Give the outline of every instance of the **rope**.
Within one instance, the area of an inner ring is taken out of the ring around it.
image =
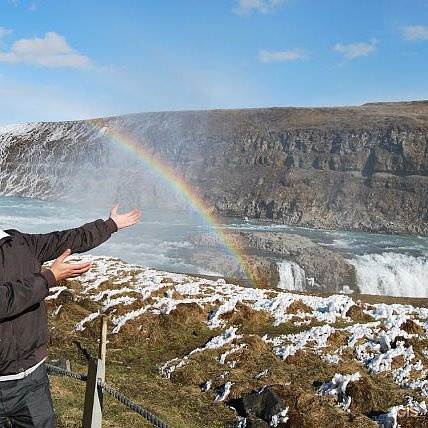
[[[79,380],[87,382],[86,381],[88,376],[77,373],[72,372],[50,364],[46,364],[47,372],[55,375],[66,376]]]
[[[104,382],[98,378],[97,381],[97,385],[120,402],[143,417],[154,425],[160,428],[171,428],[170,426],[151,413],[135,403],[109,385]],[[61,376],[65,376],[69,377],[86,382],[88,376],[73,372],[72,372],[50,364],[46,364],[47,371],[52,374]]]
[[[87,349],[83,347],[83,346],[80,341],[76,340],[73,341],[73,342],[81,353],[86,359],[88,361],[92,358],[93,358]]]
[[[103,380],[99,379],[97,381],[98,386],[111,395],[123,404],[134,411],[142,416],[154,425],[160,428],[171,428],[170,426],[148,411],[129,399],[121,393],[102,381]]]

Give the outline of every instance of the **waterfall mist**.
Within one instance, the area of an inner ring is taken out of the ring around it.
[[[110,206],[116,202],[120,202],[123,207],[138,207],[142,209],[148,208],[162,210],[170,210],[185,211],[189,209],[188,205],[182,196],[177,194],[156,172],[152,170],[140,159],[136,155],[125,150],[100,133],[94,133],[97,144],[96,151],[88,152],[86,161],[75,165],[75,172],[70,178],[68,188],[64,194],[64,198],[70,201],[81,201],[90,206]]]
[[[5,200],[0,220],[3,228],[15,228],[32,233],[40,233],[77,226],[94,218],[106,218],[114,203],[119,202],[121,206],[120,213],[136,207],[144,211],[141,223],[131,229],[126,229],[95,251],[101,254],[122,257],[127,261],[157,268],[196,273],[215,273],[193,260],[194,248],[188,241],[192,235],[210,231],[210,227],[184,196],[174,189],[173,183],[169,182],[146,162],[106,136],[102,131],[102,123],[94,127],[81,122],[66,122],[55,124],[31,124],[10,128],[10,132],[4,132],[0,148],[2,156],[0,164],[0,194],[11,198]],[[118,127],[128,134],[149,153],[155,153],[157,144],[156,138],[143,138],[151,124],[119,119],[117,124],[112,119],[108,125]],[[174,158],[174,153],[170,153],[169,164]],[[31,199],[20,201],[16,196]],[[178,178],[182,172],[177,171]]]

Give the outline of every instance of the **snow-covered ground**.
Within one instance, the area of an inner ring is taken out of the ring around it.
[[[229,283],[222,279],[211,279],[155,270],[128,264],[116,259],[94,256],[70,257],[69,262],[91,259],[93,263],[92,269],[81,277],[81,287],[78,298],[88,297],[100,303],[100,310],[81,319],[75,326],[76,331],[85,330],[85,325],[108,309],[112,334],[119,334],[125,323],[138,321],[138,317],[147,312],[169,314],[180,304],[197,303],[201,308],[212,307],[206,319],[206,326],[220,332],[205,344],[184,355],[165,362],[159,369],[160,374],[167,378],[175,371],[191,363],[193,357],[208,350],[221,349],[218,360],[226,369],[233,368],[246,346],[242,339],[238,326],[229,326],[222,315],[234,311],[238,304],[244,304],[254,310],[269,313],[275,326],[292,321],[296,327],[302,327],[300,332],[292,334],[264,335],[262,339],[276,355],[285,360],[299,351],[309,351],[318,355],[327,363],[337,367],[337,374],[331,381],[321,386],[317,392],[321,395],[334,395],[337,399],[337,405],[345,410],[349,409],[351,397],[346,394],[348,383],[357,381],[362,373],[373,374],[384,373],[402,388],[428,398],[428,347],[423,348],[418,355],[410,343],[412,339],[426,341],[428,329],[428,308],[398,304],[365,304],[348,295],[340,294],[324,297],[293,293],[280,290],[267,290],[248,288]],[[408,408],[418,415],[427,415],[426,401],[410,400],[407,407],[398,404],[384,415],[377,417],[379,425],[397,427],[397,415],[401,409]],[[351,353],[361,369],[355,373],[341,373],[341,364]],[[234,383],[226,377],[224,390],[216,392],[214,402],[223,401],[234,387]],[[353,321],[351,308],[359,308],[360,317],[366,317],[364,322]],[[49,300],[55,300],[66,287],[52,288]],[[346,339],[335,346],[335,340],[328,340],[341,333]],[[267,373],[270,367],[261,367],[260,377]],[[212,379],[206,379],[205,385],[211,385]],[[289,311],[293,304],[300,309]],[[120,314],[114,311],[121,307]],[[132,309],[125,311],[130,304]]]

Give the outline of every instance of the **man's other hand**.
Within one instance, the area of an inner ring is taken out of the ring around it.
[[[93,262],[87,262],[76,264],[65,263],[65,259],[71,254],[71,249],[67,249],[66,251],[57,258],[51,266],[50,269],[54,275],[57,283],[64,279],[77,277],[81,275],[89,270]]]

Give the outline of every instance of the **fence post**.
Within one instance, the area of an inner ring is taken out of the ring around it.
[[[82,428],[101,428],[102,418],[103,393],[102,388],[97,383],[98,379],[104,382],[105,378],[106,337],[107,333],[107,317],[102,315],[101,320],[99,354],[98,359],[90,358],[88,362],[88,373],[87,377],[85,397]]]
[[[107,321],[108,319],[106,315],[102,315],[101,318],[100,336],[99,349],[99,359],[101,359],[105,364],[106,352],[107,332]]]

